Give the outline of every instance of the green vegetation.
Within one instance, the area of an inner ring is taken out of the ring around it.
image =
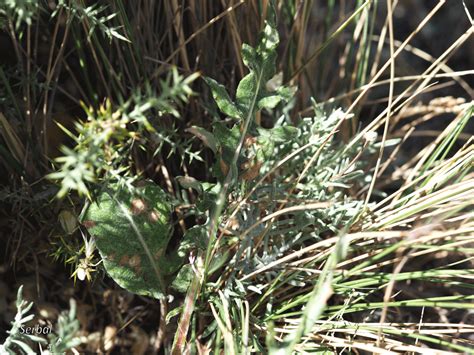
[[[28,322],[34,319],[34,314],[27,315],[33,305],[32,301],[29,303],[23,299],[22,292],[23,285],[19,287],[16,302],[17,313],[11,324],[11,329],[7,331],[8,335],[4,343],[0,345],[0,350],[2,354],[16,354],[20,353],[33,354],[37,353],[29,346],[33,343],[41,344],[53,354],[64,353],[68,350],[78,346],[82,343],[82,340],[76,336],[80,326],[79,322],[76,318],[76,303],[72,298],[70,301],[70,310],[62,312],[59,316],[53,333],[52,329],[46,326],[36,326],[35,328],[27,326]],[[47,334],[48,341],[42,337],[34,334],[36,333],[43,334]],[[49,345],[44,346],[45,342]]]
[[[0,164],[7,173],[2,177],[1,208],[6,211],[1,221],[8,289],[17,289],[17,314],[0,346],[0,353],[32,353],[43,347],[52,353],[114,351],[137,353],[474,353],[471,323],[474,238],[472,192],[474,188],[474,142],[470,133],[474,104],[463,97],[474,97],[466,76],[472,77],[472,70],[453,70],[447,62],[474,33],[474,23],[467,7],[441,1],[398,41],[395,11],[406,11],[406,3],[367,1],[339,4],[337,1],[109,2],[63,1],[0,1],[0,47],[12,48],[0,63]],[[416,47],[416,38],[446,8],[467,19],[463,32],[436,59]],[[34,325],[35,320],[58,324],[47,337],[19,332],[23,324]],[[28,314],[34,303],[24,301],[20,275],[36,274],[27,299],[35,302],[40,319]],[[60,312],[71,296],[70,311]],[[407,64],[414,56],[426,63]]]
[[[121,286],[134,293],[160,298],[164,297],[166,290],[165,275],[170,274],[178,268],[180,264],[175,265],[166,255],[166,248],[172,233],[170,226],[171,206],[167,199],[166,193],[152,183],[150,183],[137,189],[137,193],[133,195],[126,190],[111,186],[100,195],[95,203],[88,207],[82,224],[86,226],[89,232],[93,237],[100,253],[103,264],[108,274]]]

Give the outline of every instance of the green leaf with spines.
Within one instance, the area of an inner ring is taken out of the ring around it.
[[[280,126],[270,129],[258,128],[257,130],[259,134],[257,141],[259,147],[257,151],[257,156],[260,161],[264,161],[269,158],[273,156],[275,149],[276,144],[282,144],[290,142],[299,135],[300,132],[298,128],[291,126]]]
[[[283,143],[291,140],[297,137],[299,133],[299,129],[297,127],[289,126],[281,126],[270,129],[258,128],[259,135],[263,138],[267,138],[271,140],[276,143]]]
[[[232,169],[231,172],[236,178],[238,174],[235,166],[232,165],[232,161],[239,142],[241,133],[238,126],[234,125],[231,129],[227,128],[225,124],[221,122],[216,122],[213,126],[214,130],[213,131],[215,137],[219,143],[219,152],[215,163],[213,167],[213,173],[218,179],[223,180],[225,177],[225,172],[222,170],[224,166],[228,169]],[[237,162],[237,166],[244,162],[245,158],[241,156]]]
[[[213,79],[205,77],[205,80],[211,89],[213,97],[220,110],[226,115],[232,118],[239,119],[243,118],[242,114],[231,99],[224,86],[220,84]]]
[[[275,23],[275,14],[274,5],[272,2],[268,9],[268,17],[256,48],[244,43],[241,52],[243,61],[249,72],[239,83],[236,91],[234,103],[223,86],[212,79],[206,77],[206,82],[210,87],[217,105],[224,114],[239,120],[233,127],[229,128],[223,123],[219,122],[214,125],[213,135],[219,143],[219,147],[216,162],[213,169],[214,175],[221,180],[229,173],[233,176],[233,181],[245,172],[243,167],[248,160],[245,156],[245,147],[240,151],[236,161],[234,161],[235,152],[239,149],[239,143],[242,138],[242,134],[249,135],[250,139],[258,138],[260,130],[255,121],[255,115],[257,111],[265,109],[270,110],[275,108],[279,103],[290,101],[296,90],[281,85],[281,75],[276,75],[276,60],[277,54],[276,49],[279,43],[279,38]],[[252,149],[257,150],[257,156],[262,159],[267,155],[271,155],[274,147],[275,142],[268,138],[258,143],[264,143],[264,147],[253,146]],[[248,162],[253,166],[257,162]],[[241,126],[245,122],[246,129]]]
[[[241,53],[243,61],[249,72],[239,83],[236,92],[235,104],[231,99],[229,95],[223,86],[212,79],[206,77],[206,81],[213,93],[214,98],[218,106],[223,113],[233,118],[240,119],[246,119],[254,116],[257,110],[266,109],[274,109],[281,101],[288,101],[294,95],[294,90],[278,85],[277,90],[270,91],[266,89],[266,85],[275,75],[277,54],[276,49],[279,43],[279,38],[275,23],[275,14],[274,5],[270,4],[268,11],[268,16],[257,46],[253,49],[250,45],[243,43]]]
[[[240,136],[240,131],[238,126],[236,125],[230,129],[226,127],[226,125],[220,122],[218,122],[213,125],[214,131],[214,135],[219,143],[220,156],[227,164],[231,163],[235,150],[239,142]]]
[[[273,109],[281,102],[283,98],[279,95],[269,94],[270,95],[265,95],[258,100],[257,106],[259,110],[264,109]]]

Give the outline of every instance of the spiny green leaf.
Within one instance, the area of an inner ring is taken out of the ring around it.
[[[223,123],[217,122],[219,123],[214,124],[214,134],[216,138],[219,142],[220,150],[220,154],[225,163],[230,164],[234,155],[234,153],[238,145],[240,138],[240,131],[238,126],[236,125],[231,129],[227,128]]]
[[[298,136],[299,132],[298,128],[290,126],[283,126],[279,127],[276,127],[272,129],[268,129],[258,128],[259,137],[258,138],[258,143],[260,147],[257,153],[257,156],[260,161],[263,161],[268,158],[271,158],[274,153],[275,145],[279,144],[292,142],[293,139]]]
[[[282,127],[277,127],[270,129],[259,128],[258,131],[261,136],[269,139],[277,143],[282,143],[290,141],[296,137],[299,133],[299,129],[295,127],[291,126],[280,126]]]
[[[297,89],[296,87],[293,87],[279,86],[276,91],[283,101],[287,102],[289,101],[293,98],[296,93]]]
[[[242,115],[231,99],[224,86],[218,83],[214,80],[210,78],[204,78],[207,83],[211,89],[213,97],[220,110],[226,115],[232,118],[238,119],[242,118]]]
[[[242,59],[244,63],[248,68],[252,70],[256,70],[257,66],[257,53],[255,49],[249,45],[243,42],[241,52]]]
[[[252,107],[254,98],[255,98],[255,93],[259,91],[259,81],[254,72],[253,71],[250,73],[241,80],[237,88],[236,95],[237,106],[243,113],[245,117],[252,114],[250,111]],[[253,107],[253,111],[255,111],[255,107]]]
[[[239,118],[243,119],[243,126],[239,123],[230,129],[222,123],[215,124],[213,134],[219,143],[219,149],[214,167],[214,174],[219,180],[230,173],[233,181],[240,176],[248,178],[258,173],[259,167],[266,157],[271,157],[275,148],[275,143],[289,141],[294,135],[295,130],[282,128],[269,134],[277,134],[274,138],[267,136],[261,139],[255,136],[256,132],[260,133],[254,120],[256,112],[263,109],[274,109],[281,101],[289,101],[294,93],[294,89],[281,86],[282,76],[275,76],[276,68],[276,51],[279,41],[278,33],[275,26],[275,19],[273,5],[271,5],[269,11],[269,18],[260,36],[259,42],[256,48],[243,43],[242,50],[243,63],[249,68],[249,72],[239,83],[236,92],[234,105],[223,86],[210,79],[205,79],[212,91],[217,104],[224,114],[231,116],[236,109],[239,113]],[[242,139],[242,135],[251,139],[257,138],[260,148],[253,143],[251,149],[257,150],[257,161],[251,161],[252,158],[246,158],[245,150],[249,147],[239,145]],[[248,170],[249,164],[254,170]],[[236,153],[237,149],[243,149],[236,154]]]
[[[287,101],[290,97],[290,91],[286,90],[279,91],[278,89],[273,92],[268,92],[265,85],[275,76],[276,68],[276,59],[277,55],[276,51],[279,41],[278,33],[274,25],[267,21],[256,49],[246,44],[242,45],[242,57],[245,65],[249,68],[250,72],[241,81],[238,86],[236,93],[236,98],[237,106],[244,115],[246,117],[255,113],[250,110],[273,109],[282,101]]]
[[[282,96],[278,95],[270,95],[262,97],[258,100],[257,106],[259,110],[264,109],[272,109],[276,107],[282,100]]]

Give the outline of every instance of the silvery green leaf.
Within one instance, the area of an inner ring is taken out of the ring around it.
[[[276,107],[282,100],[283,98],[279,95],[267,95],[269,96],[264,96],[260,98],[257,104],[257,106],[259,110],[264,109],[272,109]]]
[[[230,117],[238,119],[242,118],[242,115],[231,99],[224,86],[218,83],[214,80],[206,77],[205,80],[211,89],[213,97],[220,110],[226,115]]]

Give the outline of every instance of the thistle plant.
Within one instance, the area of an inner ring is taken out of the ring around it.
[[[303,118],[295,126],[287,113],[274,120],[272,128],[262,128],[259,118],[262,113],[272,115],[290,110],[285,109],[296,91],[281,84],[281,75],[276,73],[276,50],[279,39],[270,5],[269,16],[256,49],[244,44],[242,48],[243,61],[250,71],[239,84],[233,101],[223,86],[210,78],[206,79],[218,107],[230,120],[216,120],[212,132],[196,126],[188,130],[213,151],[216,160],[212,171],[218,182],[214,185],[192,182],[201,195],[201,200],[209,203],[197,204],[197,212],[205,217],[206,223],[188,230],[188,235],[207,236],[207,245],[202,254],[203,263],[188,291],[200,294],[195,305],[202,313],[209,302],[216,324],[218,334],[223,334],[225,352],[245,353],[250,345],[263,350],[264,346],[258,336],[253,338],[248,329],[233,329],[243,320],[242,307],[248,301],[252,310],[263,308],[272,309],[271,287],[263,286],[278,275],[278,269],[266,272],[262,267],[276,262],[289,251],[299,249],[321,240],[323,235],[337,235],[341,229],[347,231],[354,225],[362,210],[363,201],[352,198],[348,189],[364,182],[368,175],[361,157],[374,153],[373,141],[355,142],[350,150],[335,141],[333,131],[343,115],[342,110],[329,109],[328,113],[314,102],[313,109],[316,116]],[[324,307],[317,301],[330,285],[332,276],[326,276],[317,281],[313,296],[306,300],[312,313],[317,303],[320,315]],[[179,328],[185,332],[176,334],[173,351],[183,351],[183,337],[187,330],[182,326],[190,323],[189,312],[181,316]],[[283,282],[308,287],[307,277],[304,271],[294,273]],[[327,275],[332,275],[334,265],[343,258],[347,251],[347,242],[341,242],[337,255],[326,270]],[[309,324],[301,329],[299,336],[291,338],[286,346],[291,348],[311,327],[318,317],[314,313]],[[271,339],[267,349],[277,349],[285,344],[276,345]],[[206,332],[209,342],[217,341],[214,333]],[[259,294],[260,298],[249,301],[253,294]]]

